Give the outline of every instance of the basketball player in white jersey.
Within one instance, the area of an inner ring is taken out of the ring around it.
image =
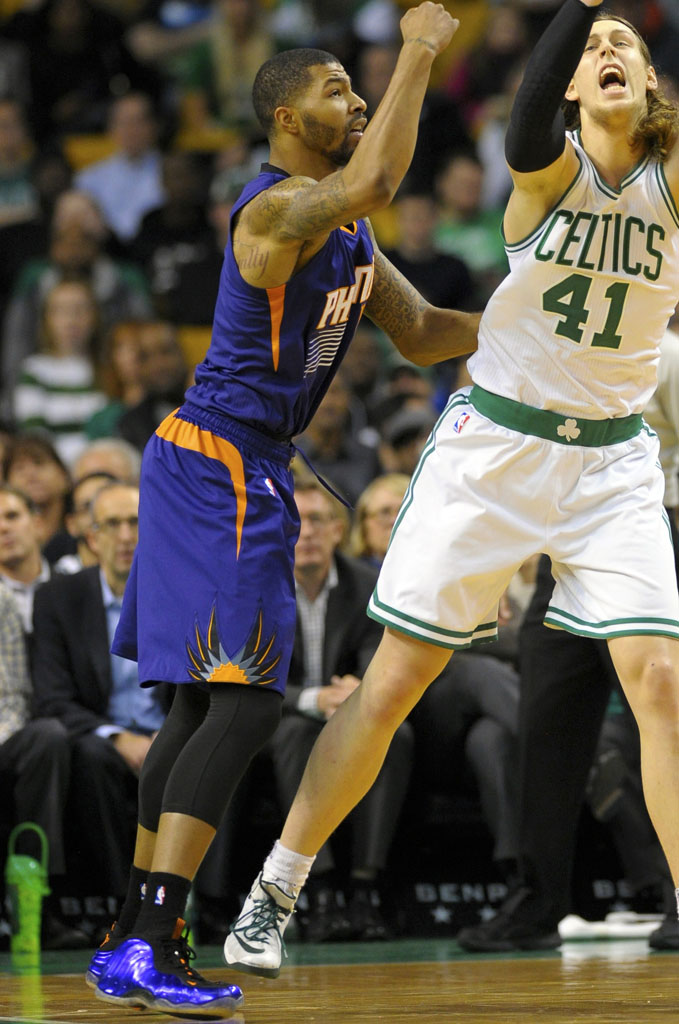
[[[660,340],[679,299],[679,114],[661,97],[647,48],[631,24],[596,11],[602,0],[565,0],[533,53],[515,102],[505,147],[514,185],[503,222],[511,272],[492,297],[481,322],[478,351],[468,363],[474,387],[454,394],[432,433],[405,498],[368,613],[386,625],[383,640],[359,688],[330,719],[318,739],[287,821],[225,944],[226,962],[236,968],[275,977],[280,967],[283,931],[317,850],[374,781],[394,731],[455,650],[495,637],[498,600],[516,569],[531,553],[549,553],[556,582],[546,622],[554,627],[605,639],[639,727],[646,802],[675,880],[679,884],[679,601],[656,437],[640,417],[655,387]]]

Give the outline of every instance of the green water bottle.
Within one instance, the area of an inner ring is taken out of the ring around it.
[[[10,919],[10,950],[13,955],[40,954],[42,898],[50,892],[47,882],[48,841],[43,829],[33,822],[24,822],[17,825],[9,835],[8,852],[5,873]],[[17,838],[21,833],[31,830],[37,835],[40,843],[40,859],[14,852]]]

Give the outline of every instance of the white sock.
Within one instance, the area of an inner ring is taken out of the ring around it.
[[[315,855],[310,857],[299,854],[286,848],[277,839],[272,850],[266,859],[261,873],[266,880],[278,883],[283,890],[296,899],[305,883],[311,868],[315,859]]]

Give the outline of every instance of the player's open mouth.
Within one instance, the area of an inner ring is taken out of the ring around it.
[[[607,92],[619,92],[624,90],[626,83],[624,72],[617,65],[607,65],[601,70],[599,82],[602,89]]]

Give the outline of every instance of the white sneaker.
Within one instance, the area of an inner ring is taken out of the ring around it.
[[[272,978],[279,976],[282,955],[287,955],[283,939],[285,929],[294,911],[295,899],[284,891],[274,882],[264,881],[260,872],[245,902],[239,916],[226,939],[224,946],[224,958],[228,968]]]

